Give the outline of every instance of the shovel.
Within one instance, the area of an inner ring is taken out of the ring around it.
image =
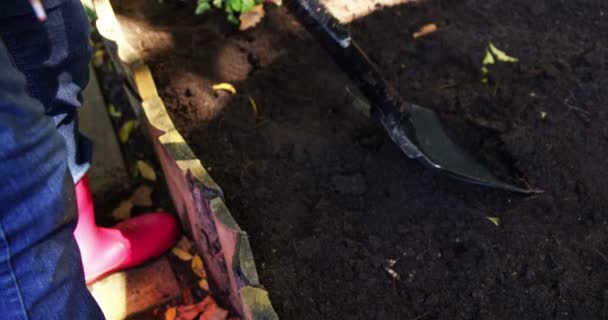
[[[409,158],[418,160],[428,167],[445,173],[460,180],[484,186],[527,194],[534,191],[504,182],[495,177],[490,171],[474,159],[448,137],[436,113],[430,109],[402,100],[394,89],[382,77],[380,71],[352,38],[345,26],[338,22],[318,0],[289,0],[285,3],[296,17],[318,41],[320,41],[339,66],[347,73],[358,89],[370,103],[369,115],[380,123],[393,141]]]

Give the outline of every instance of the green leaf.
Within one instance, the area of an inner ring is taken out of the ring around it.
[[[241,0],[242,2],[241,11],[239,12],[244,13],[248,12],[256,5],[255,0]]]
[[[241,12],[242,6],[242,0],[225,0],[227,1],[226,5],[227,9],[230,8],[232,12],[237,12],[237,13]]]
[[[232,23],[237,25],[239,24],[239,20],[233,12],[228,12],[227,15],[227,20]]]
[[[519,59],[508,55],[503,51],[497,48],[490,42],[488,46],[489,51],[493,54],[498,61],[508,63],[514,63],[519,61]]]
[[[486,218],[496,226],[498,227],[500,224],[500,219],[497,217],[493,217],[487,216]]]
[[[113,104],[109,104],[109,114],[114,118],[118,118],[122,117],[122,112],[116,108]]]
[[[92,24],[93,25],[95,25],[95,23],[94,23],[97,19],[98,18],[96,13],[94,9],[87,5],[83,5],[85,9],[86,14],[89,20]]]
[[[482,70],[488,65],[494,64],[495,62],[494,58],[489,48],[487,48],[483,59],[482,62],[483,67]],[[486,74],[487,72],[487,67],[486,69]]]
[[[196,15],[200,15],[206,12],[211,9],[211,4],[210,6],[209,0],[198,0],[198,1],[195,12]]]
[[[213,0],[213,2],[212,3],[215,8],[221,8],[223,4],[223,0]]]

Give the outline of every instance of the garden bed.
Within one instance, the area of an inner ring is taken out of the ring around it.
[[[282,319],[515,319],[600,319],[608,316],[608,221],[606,213],[608,166],[607,94],[600,89],[608,85],[606,38],[608,7],[595,1],[572,1],[567,4],[549,1],[424,1],[378,9],[351,22],[353,35],[406,99],[438,111],[452,137],[496,172],[519,184],[541,189],[545,192],[529,197],[468,185],[434,173],[407,159],[376,126],[352,108],[353,98],[344,89],[351,84],[304,29],[282,8],[271,8],[260,26],[240,33],[219,14],[194,17],[192,7],[179,1],[113,0],[126,35],[152,70],[160,94],[180,132],[224,191],[226,201],[239,225],[249,234],[261,283],[267,288],[276,311]],[[521,61],[491,66],[487,84],[481,83],[481,61],[489,41]],[[435,23],[440,30],[414,41],[411,34],[427,23]],[[239,90],[236,95],[212,90],[213,83],[230,82]],[[496,226],[488,217],[500,218]]]

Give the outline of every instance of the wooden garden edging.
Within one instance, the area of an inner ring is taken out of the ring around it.
[[[108,0],[93,0],[94,8],[98,18],[95,26],[103,39],[107,53],[112,59],[114,67],[129,82],[141,99],[141,103],[136,99],[131,99],[134,108],[142,110],[142,118],[161,165],[171,197],[184,231],[193,238],[204,262],[212,295],[220,304],[246,319],[279,319],[268,298],[268,292],[261,287],[247,234],[239,226],[224,203],[222,190],[209,174],[175,127],[157,90],[149,68],[125,39]]]

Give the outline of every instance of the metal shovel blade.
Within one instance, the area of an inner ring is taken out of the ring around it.
[[[335,61],[348,75],[369,103],[371,116],[380,122],[390,137],[409,158],[416,159],[431,168],[445,172],[458,179],[485,186],[523,193],[529,193],[533,191],[506,183],[498,179],[451,140],[445,132],[435,112],[429,109],[403,101],[396,92],[383,78],[377,67],[351,37],[346,27],[337,21],[318,0],[287,0],[286,5],[315,38],[322,44]]]
[[[410,158],[419,160],[425,165],[433,169],[443,171],[458,179],[475,184],[522,193],[528,193],[532,191],[503,182],[494,176],[487,168],[480,164],[447,136],[439,119],[434,111],[414,104],[410,104],[407,115],[398,112],[380,116],[379,120],[382,125],[394,143]]]

